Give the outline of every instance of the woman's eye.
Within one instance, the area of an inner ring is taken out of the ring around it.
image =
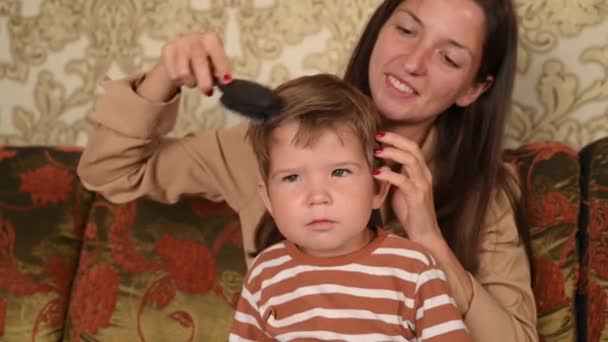
[[[287,182],[294,182],[298,180],[299,178],[299,176],[295,174],[291,175],[289,175],[282,178],[282,181]]]
[[[453,60],[448,54],[444,53],[442,53],[442,58],[445,63],[450,66],[455,68],[459,68],[461,66]]]
[[[337,169],[332,172],[332,176],[341,177],[343,177],[351,173],[348,169]]]
[[[407,35],[413,35],[415,33],[414,30],[411,29],[403,26],[397,26],[397,30],[402,34]]]

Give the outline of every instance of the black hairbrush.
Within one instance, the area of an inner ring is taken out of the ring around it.
[[[234,79],[229,84],[223,84],[217,80],[214,81],[223,94],[220,98],[220,102],[228,109],[234,111],[251,119],[262,121],[271,117],[279,114],[282,108],[282,99],[270,89],[256,82],[240,79]]]

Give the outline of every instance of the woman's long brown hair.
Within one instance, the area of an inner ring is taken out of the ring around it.
[[[531,258],[530,238],[522,202],[525,196],[520,196],[516,175],[508,170],[503,158],[503,134],[510,112],[517,57],[517,20],[512,0],[473,0],[484,11],[486,22],[486,32],[481,65],[476,77],[477,82],[483,82],[491,75],[494,79],[493,85],[472,104],[465,108],[453,106],[439,116],[436,123],[438,131],[438,144],[436,152],[437,170],[434,190],[435,208],[440,228],[449,246],[467,271],[475,274],[479,268],[480,239],[484,225],[488,224],[490,205],[499,194],[506,194],[515,215],[518,232],[529,258]],[[371,54],[380,31],[393,12],[404,0],[385,0],[377,9],[366,26],[346,68],[344,79],[357,87],[366,94],[371,96],[368,71]]]

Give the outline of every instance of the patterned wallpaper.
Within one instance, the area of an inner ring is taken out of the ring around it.
[[[232,59],[235,77],[255,79],[273,85],[299,75],[322,71],[341,73],[355,40],[378,0],[40,0],[0,0],[0,144],[85,144],[88,123],[86,119],[101,91],[99,84],[106,76],[114,78],[149,69],[157,59],[161,47],[167,41],[193,30],[212,30],[220,34]],[[514,115],[508,131],[508,146],[539,140],[559,140],[580,147],[608,133],[608,0],[517,0],[521,31],[519,71],[514,102]],[[223,110],[216,99],[208,100],[193,90],[182,98],[182,113],[174,134],[179,135],[204,127],[216,127],[235,124],[241,118]]]

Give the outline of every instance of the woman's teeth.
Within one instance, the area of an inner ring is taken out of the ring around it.
[[[414,90],[410,87],[393,76],[389,75],[388,79],[392,86],[394,87],[401,92],[403,92],[413,94]]]

